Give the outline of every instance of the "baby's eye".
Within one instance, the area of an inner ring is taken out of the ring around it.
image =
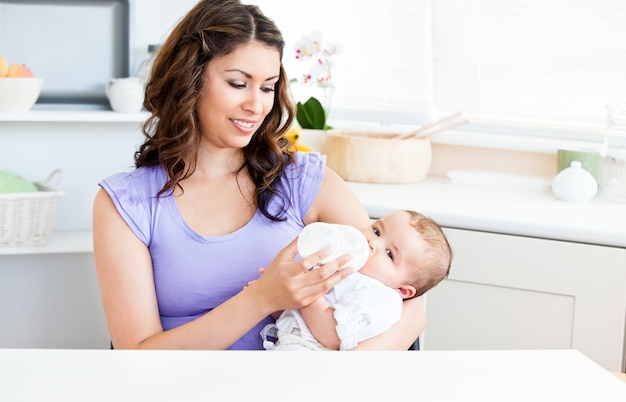
[[[377,228],[373,228],[373,232],[375,236],[379,237],[380,236],[380,232]]]
[[[392,251],[387,249],[386,252],[386,253],[391,260],[395,259],[394,258],[393,253]]]

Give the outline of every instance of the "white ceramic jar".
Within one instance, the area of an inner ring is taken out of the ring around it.
[[[558,199],[569,202],[585,202],[591,200],[596,194],[598,190],[598,184],[591,174],[583,168],[581,162],[577,161],[572,161],[570,167],[563,170],[555,177],[552,183],[552,189],[554,194]]]
[[[114,78],[109,81],[105,88],[105,91],[110,103],[112,109],[117,112],[130,113],[140,112],[143,106],[144,94],[144,88],[138,77],[127,77],[125,78]]]

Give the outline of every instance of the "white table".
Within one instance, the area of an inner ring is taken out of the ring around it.
[[[44,349],[0,349],[0,400],[8,402],[31,401],[278,401],[441,401],[583,401],[626,402],[626,384],[576,350],[514,351],[351,352],[339,353],[186,351],[57,350]]]

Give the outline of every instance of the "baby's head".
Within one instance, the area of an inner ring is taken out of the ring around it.
[[[410,216],[410,223],[420,237],[425,246],[417,261],[413,261],[413,268],[409,277],[409,282],[413,284],[416,288],[416,296],[420,296],[435,286],[448,276],[450,270],[452,258],[452,251],[448,241],[440,226],[433,220],[425,216],[414,211],[406,211]]]
[[[451,264],[452,252],[446,237],[441,228],[435,221],[419,213],[412,211],[402,210],[393,212],[378,220],[363,231],[369,243],[371,256],[359,272],[379,280],[385,284],[397,290],[404,299],[420,296],[435,286],[448,276]]]

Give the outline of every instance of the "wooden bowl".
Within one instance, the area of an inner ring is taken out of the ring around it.
[[[417,139],[394,139],[401,133],[374,133],[330,130],[326,133],[321,145],[321,153],[327,155],[327,165],[341,176],[344,180],[357,182],[391,184],[400,184],[415,183],[425,179],[430,169],[432,153],[431,144],[429,138]]]

